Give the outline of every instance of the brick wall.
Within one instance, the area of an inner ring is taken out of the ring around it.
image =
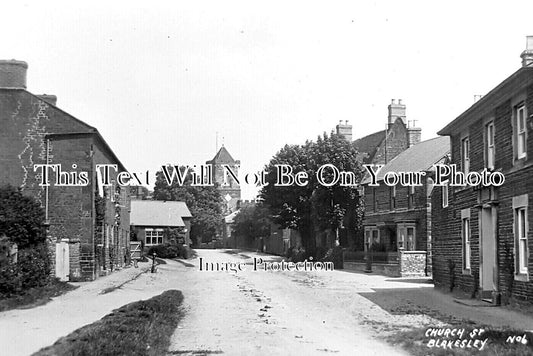
[[[427,248],[427,204],[427,179],[424,177],[422,186],[415,186],[413,204],[411,207],[408,201],[409,191],[409,187],[399,186],[396,187],[396,203],[394,208],[391,203],[392,189],[381,181],[379,186],[375,187],[365,186],[364,192],[365,196],[365,215],[363,221],[363,226],[372,226],[388,224],[386,227],[381,227],[380,230],[381,241],[385,243],[391,250],[396,250],[390,235],[395,234],[397,223],[408,222],[415,224],[416,232],[416,249],[425,251]],[[375,211],[373,200],[376,194],[377,208]]]
[[[28,92],[21,90],[0,89],[0,161],[2,165],[0,171],[0,184],[10,184],[21,188],[24,194],[34,197],[44,208],[46,204],[46,189],[39,185],[41,178],[40,172],[33,169],[35,164],[45,164],[48,155],[48,163],[61,164],[64,171],[89,171],[91,184],[84,187],[65,187],[51,186],[48,190],[48,202],[50,226],[48,240],[52,254],[52,263],[55,263],[55,243],[63,239],[74,241],[70,275],[79,280],[91,280],[97,277],[98,262],[95,257],[99,249],[95,242],[100,238],[94,226],[94,193],[97,189],[94,184],[96,177],[93,163],[111,163],[115,161],[102,142],[93,134],[94,129]],[[125,264],[122,256],[129,247],[129,195],[125,193],[120,210],[120,238],[114,248],[114,265],[119,266]],[[106,202],[106,221],[114,222],[117,210],[115,204]],[[46,136],[51,133],[55,134],[74,133],[82,133],[76,137],[70,136]],[[48,149],[46,138],[50,139]],[[93,152],[98,159],[92,157]]]
[[[387,137],[380,145],[377,150],[371,163],[378,164],[384,164],[388,162],[409,147],[408,142],[407,128],[401,119],[397,119],[390,127],[386,133]]]
[[[526,88],[504,87],[500,89],[502,98],[497,104],[489,103],[483,111],[485,115],[464,117],[465,126],[456,128],[452,134],[452,162],[459,165],[461,160],[461,138],[468,134],[470,142],[470,153],[471,171],[481,171],[484,167],[484,128],[487,118],[494,118],[495,130],[495,148],[496,152],[495,169],[504,173],[506,180],[503,186],[494,189],[497,205],[490,205],[489,201],[483,200],[481,191],[471,188],[449,188],[449,206],[443,209],[441,198],[441,187],[436,187],[432,198],[433,248],[433,271],[435,284],[448,289],[453,282],[458,289],[472,293],[476,292],[479,286],[480,260],[480,229],[479,225],[480,203],[495,207],[497,214],[496,231],[498,270],[498,289],[504,297],[512,297],[530,301],[533,297],[533,282],[516,279],[514,275],[514,213],[512,203],[513,197],[528,194],[528,217],[529,227],[528,234],[529,251],[533,251],[533,169],[533,120],[530,116],[527,120],[527,159],[516,162],[513,158],[513,113],[512,106],[513,100],[525,94],[528,116],[533,114],[533,84]],[[462,259],[461,210],[470,208],[471,240],[471,271],[463,272]],[[529,273],[533,273],[533,258],[529,253]],[[450,267],[450,261],[456,266],[453,273]]]

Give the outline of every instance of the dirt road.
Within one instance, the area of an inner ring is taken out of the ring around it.
[[[202,249],[199,253],[205,263],[246,262],[246,270],[237,272],[211,271],[199,271],[199,259],[195,260],[194,264],[172,272],[181,283],[179,289],[184,292],[187,314],[174,334],[170,351],[188,355],[219,353],[231,355],[320,355],[326,354],[347,355],[404,355],[402,351],[373,336],[360,322],[365,318],[381,313],[383,318],[391,317],[365,298],[356,294],[349,278],[341,283],[329,283],[327,274],[340,272],[292,272],[253,271],[251,255],[246,253],[232,254]],[[265,260],[280,260],[275,257],[261,256]],[[162,269],[173,269],[173,265],[165,265]],[[360,290],[365,290],[364,284],[356,287]]]
[[[168,355],[207,355],[211,354],[246,355],[406,355],[404,351],[385,342],[385,336],[401,330],[419,327],[437,327],[445,325],[437,319],[447,320],[451,317],[474,324],[506,326],[528,330],[533,328],[533,320],[530,316],[503,308],[475,307],[455,303],[451,296],[440,293],[424,280],[390,278],[372,274],[351,273],[344,271],[253,271],[253,258],[261,258],[265,261],[281,261],[279,257],[225,250],[199,250],[197,259],[182,261],[170,261],[158,267],[157,273],[139,273],[141,269],[126,269],[89,283],[82,283],[78,289],[56,298],[48,304],[35,308],[0,312],[0,353],[12,356],[31,354],[82,326],[96,321],[113,310],[133,301],[149,298],[169,289],[177,289],[183,291],[185,315],[173,335]],[[209,266],[242,266],[241,271],[200,271],[200,259]],[[101,292],[114,286],[122,286],[108,293]],[[148,270],[148,263],[141,267]]]

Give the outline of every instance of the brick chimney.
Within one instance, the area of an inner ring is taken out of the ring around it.
[[[416,120],[411,120],[408,122],[407,133],[407,137],[408,147],[410,147],[417,144],[421,141],[421,128],[419,127],[415,127],[415,124]]]
[[[39,98],[48,103],[54,106],[57,106],[57,96],[53,95],[44,94],[40,95],[37,95]]]
[[[401,118],[404,124],[407,125],[406,120],[406,106],[402,103],[402,99],[398,99],[398,103],[397,104],[395,99],[391,99],[391,103],[388,107],[388,123],[389,127],[393,125],[395,121],[399,118]]]
[[[526,39],[526,49],[522,52],[521,56],[522,60],[522,67],[532,66],[533,60],[533,36],[527,36]]]
[[[26,89],[26,75],[28,66],[26,62],[12,59],[13,60],[0,60],[0,88],[19,89]]]
[[[342,120],[340,120],[338,125],[336,125],[336,134],[341,135],[349,142],[353,141],[352,140],[352,125],[349,125],[347,119],[343,124]]]

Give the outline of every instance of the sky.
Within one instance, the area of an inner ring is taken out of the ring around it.
[[[335,128],[340,119],[353,125],[353,139],[384,129],[387,122],[387,107],[393,99],[402,99],[407,108],[407,117],[421,127],[423,140],[435,137],[437,132],[474,103],[474,95],[484,95],[519,68],[527,35],[533,35],[533,1],[492,2],[488,1],[210,1],[92,2],[85,4],[52,0],[44,2],[21,1],[3,5],[0,17],[0,59],[25,60],[28,64],[27,91],[58,95],[57,106],[90,125],[96,127],[128,170],[132,172],[155,172],[163,164],[197,165],[213,158],[222,143],[234,158],[240,160],[243,174],[261,170],[284,144],[301,144]],[[252,199],[257,189],[243,184],[243,198]]]

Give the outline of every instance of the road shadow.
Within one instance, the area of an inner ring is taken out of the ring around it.
[[[179,263],[185,266],[186,267],[190,267],[188,268],[195,267],[195,265],[178,259],[174,259],[174,261]]]
[[[428,278],[396,278],[392,279],[387,279],[384,281],[391,282],[409,283],[412,284],[431,284],[433,283],[432,279]]]

